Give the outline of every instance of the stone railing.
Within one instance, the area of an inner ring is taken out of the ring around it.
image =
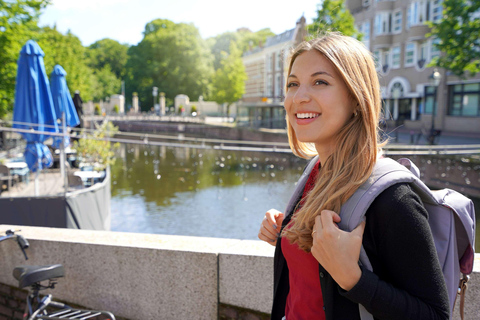
[[[21,229],[20,233],[30,240],[30,247],[27,251],[30,260],[25,261],[15,241],[4,241],[0,245],[0,315],[9,306],[1,306],[9,289],[18,285],[11,272],[17,265],[41,265],[61,263],[65,266],[66,277],[60,280],[53,292],[55,298],[88,308],[109,310],[119,317],[127,319],[235,319],[243,318],[254,319],[267,319],[271,308],[273,273],[273,247],[259,241],[110,232],[0,225],[0,232],[10,229]],[[466,302],[466,319],[475,319],[480,306],[480,255],[476,255],[476,271],[472,276]]]

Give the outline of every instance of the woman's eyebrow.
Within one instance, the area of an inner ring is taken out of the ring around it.
[[[319,71],[314,73],[310,76],[313,77],[320,75],[326,75],[332,78],[335,78],[332,75],[325,71]]]
[[[335,78],[332,75],[325,71],[317,71],[319,72],[313,72],[315,73],[311,74],[311,77],[314,77],[320,75],[324,75],[328,76],[332,78]],[[290,78],[296,78],[298,77],[294,74],[291,74],[287,77]]]

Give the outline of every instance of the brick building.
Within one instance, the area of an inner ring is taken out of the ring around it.
[[[265,44],[256,47],[245,53],[242,58],[245,68],[247,76],[247,80],[245,84],[245,92],[239,105],[238,115],[240,121],[248,121],[256,127],[285,128],[285,114],[283,108],[284,87],[285,83],[284,75],[285,71],[284,67],[285,59],[289,55],[289,50],[299,44],[306,37],[306,19],[302,16],[297,22],[295,28],[286,31],[280,34],[267,38]]]
[[[441,54],[435,47],[437,39],[426,37],[430,30],[425,21],[439,21],[442,17],[442,0],[346,0],[347,7],[354,17],[356,26],[364,35],[363,41],[375,57],[381,84],[385,111],[391,126],[403,125],[406,129],[429,131],[432,127],[442,131],[480,134],[480,75],[463,80],[438,68],[441,76],[437,95],[431,79],[435,68],[427,67],[431,59]]]

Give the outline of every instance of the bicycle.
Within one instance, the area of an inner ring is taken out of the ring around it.
[[[48,289],[54,289],[58,278],[64,277],[64,267],[60,264],[37,266],[19,266],[14,268],[13,273],[14,278],[19,281],[19,288],[22,289],[28,287],[28,294],[26,300],[25,311],[23,315],[24,320],[46,319],[55,320],[65,319],[88,320],[115,320],[115,316],[111,313],[107,311],[97,311],[74,308],[63,303],[52,300],[52,294],[45,295],[41,298],[40,291]],[[28,259],[25,249],[29,248],[29,243],[23,236],[15,234],[14,230],[7,230],[4,237],[0,237],[0,242],[9,239],[16,239],[27,261]],[[41,284],[48,281],[48,284]]]

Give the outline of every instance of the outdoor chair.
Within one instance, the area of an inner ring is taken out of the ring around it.
[[[12,182],[15,181],[17,184],[19,180],[18,176],[10,174],[10,169],[6,166],[2,164],[0,164],[0,179],[2,182],[2,189],[3,187],[3,181],[7,181],[7,188],[10,192],[12,186]]]
[[[82,189],[84,188],[84,184],[82,180],[79,176],[75,176],[74,173],[74,171],[68,171],[67,177],[68,183],[69,188],[76,189]]]

